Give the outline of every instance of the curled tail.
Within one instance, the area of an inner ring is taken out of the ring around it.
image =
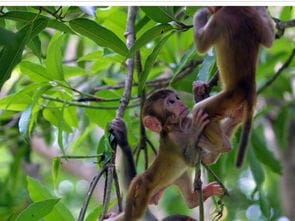
[[[244,159],[245,157],[246,152],[249,139],[251,130],[252,122],[253,110],[255,97],[250,97],[247,101],[244,107],[244,121],[241,135],[239,148],[237,157],[236,164],[237,167],[241,167]]]

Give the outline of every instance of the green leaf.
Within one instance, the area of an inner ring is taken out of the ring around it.
[[[58,176],[61,163],[61,158],[59,157],[54,157],[52,161],[52,172],[53,184],[56,185],[57,183],[57,178]]]
[[[32,105],[30,105],[21,115],[19,122],[19,129],[20,133],[26,137],[28,136],[29,132],[30,125],[32,112]]]
[[[37,118],[39,110],[38,100],[47,90],[51,88],[51,85],[41,83],[40,86],[34,93],[32,101],[29,107],[23,112],[19,121],[19,130],[22,135],[26,137],[29,137],[31,133],[33,126]]]
[[[169,8],[171,7],[163,6],[142,6],[144,7],[140,7],[143,12],[150,18],[155,21],[161,23],[167,23],[174,20],[175,22],[175,18],[174,15],[170,12]]]
[[[14,94],[9,95],[1,99],[0,100],[0,109],[2,109],[14,111],[23,111],[31,104],[32,100],[32,95],[35,90],[40,87],[40,84],[30,84],[24,88],[16,93]]]
[[[51,75],[47,75],[46,72],[46,68],[38,64],[30,62],[31,61],[22,61],[19,66],[22,73],[28,75],[31,79],[32,80],[36,82],[46,82],[54,80]]]
[[[146,80],[151,69],[152,69],[158,55],[163,46],[169,38],[173,33],[172,31],[171,33],[166,36],[162,39],[161,40],[156,46],[152,52],[148,57],[145,63],[143,71],[141,77],[140,75],[138,90],[138,91],[140,95],[144,87]]]
[[[250,168],[254,177],[254,179],[257,185],[258,189],[262,189],[261,188],[265,179],[265,175],[260,163],[257,160],[257,159],[254,154],[253,150],[250,148],[248,152],[250,161]]]
[[[269,199],[267,199],[267,195],[265,194],[263,190],[259,190],[259,204],[262,212],[264,216],[270,220],[271,216],[271,207],[269,201]]]
[[[257,127],[251,134],[251,142],[255,155],[259,161],[268,167],[274,172],[278,174],[281,174],[282,172],[282,168],[281,164],[279,160],[275,158],[274,154],[267,148],[266,143],[262,136],[263,132],[261,127]]]
[[[85,221],[97,221],[97,217],[99,217],[99,216],[102,212],[103,207],[104,206],[100,205],[91,212],[90,212]]]
[[[11,47],[13,46],[13,42],[15,41],[16,34],[11,31],[4,29],[0,27],[0,45],[5,45]]]
[[[47,108],[43,110],[43,117],[52,124],[56,126],[57,128],[62,130],[63,131],[68,132],[72,132],[72,130],[70,126],[64,121],[63,120],[63,112],[62,108],[58,107],[54,107],[56,108]],[[55,106],[53,105],[55,104],[51,103],[52,106]]]
[[[160,24],[162,25],[158,25],[148,30],[139,37],[138,40],[137,39],[134,44],[130,49],[130,53],[129,51],[128,57],[132,56],[134,53],[142,47],[156,38],[164,34],[173,29],[174,28],[170,25],[166,24]]]
[[[216,64],[215,60],[215,56],[210,54],[211,53],[207,53],[200,68],[198,75],[198,80],[206,81],[208,80],[211,73]]]
[[[3,50],[0,57],[0,88],[1,88],[5,81],[9,78],[14,67],[18,64],[21,59],[23,50],[24,50],[26,44],[42,30],[46,27],[46,23],[45,19],[37,19],[30,23],[32,24],[26,26],[19,31],[16,35],[15,40],[12,47],[5,46]]]
[[[41,44],[40,38],[37,36],[33,38],[31,42],[28,43],[28,46],[32,51],[39,59],[40,63],[42,59]]]
[[[39,181],[30,177],[27,177],[28,186],[28,190],[30,195],[30,197],[34,202],[55,198],[49,191],[45,186],[41,185]],[[73,216],[67,208],[68,207],[65,207],[63,203],[59,202],[53,209],[51,213],[47,215],[45,221],[57,220],[60,221],[73,221],[75,220]]]
[[[65,23],[55,20],[50,19],[48,22],[48,27],[55,29],[61,32],[67,33],[74,34],[74,33]]]
[[[49,214],[53,209],[55,205],[59,202],[60,199],[49,199],[47,200],[39,201],[31,204],[23,211],[20,213],[16,220],[17,221],[37,221]]]
[[[6,13],[2,16],[2,18],[11,20],[19,22],[29,22],[33,20],[34,18],[38,17],[38,14],[30,12],[22,11],[10,11]]]
[[[64,37],[63,33],[56,33],[52,38],[48,45],[46,61],[45,60],[47,71],[47,75],[49,75],[52,79],[64,81],[64,77],[62,65],[62,57],[63,37]]]
[[[79,18],[73,20],[69,23],[72,29],[82,35],[89,38],[102,47],[106,47],[111,49],[115,52],[123,56],[127,56],[128,50],[125,44],[124,43],[118,36],[108,29],[102,26],[91,20],[83,18]]]
[[[287,148],[288,144],[288,139],[289,131],[288,131],[291,120],[290,111],[290,107],[286,105],[287,106],[282,107],[278,113],[277,117],[274,124],[275,131],[277,140],[279,141],[279,144],[281,148]]]

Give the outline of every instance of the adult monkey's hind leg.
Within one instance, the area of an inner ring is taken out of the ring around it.
[[[245,99],[245,95],[244,90],[240,89],[234,89],[236,90],[227,91],[225,90],[198,103],[194,106],[194,110],[199,109],[204,109],[209,116],[210,122],[204,130],[201,140],[202,147],[210,151],[215,152],[227,152],[231,150],[231,144],[229,138],[225,133],[222,128],[220,124],[220,120],[226,118],[224,117],[230,116],[232,112],[240,107]]]

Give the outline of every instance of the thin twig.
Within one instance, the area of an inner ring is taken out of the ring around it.
[[[126,76],[123,96],[121,100],[121,104],[117,112],[117,117],[119,117],[123,118],[124,112],[126,108],[128,105],[131,94],[133,78],[134,64],[134,58],[132,57],[133,58],[128,58],[126,62],[127,64],[127,74]],[[128,8],[127,29],[126,33],[127,45],[128,48],[131,48],[134,43],[135,39],[135,20],[137,12],[137,7],[132,6]]]
[[[107,169],[107,167],[105,167],[100,171],[98,172],[97,176],[94,177],[90,184],[89,189],[87,193],[87,195],[83,203],[83,205],[81,209],[79,214],[78,221],[83,221],[86,213],[87,208],[89,204],[90,199],[97,184],[102,175]]]
[[[224,190],[224,195],[230,196],[229,195],[229,193],[225,186],[220,179],[214,172],[210,167],[202,162],[202,166],[205,167],[206,170],[213,176],[214,180],[218,182]]]
[[[84,159],[93,158],[97,158],[103,156],[103,154],[100,154],[96,155],[83,156],[79,156],[65,155],[59,156],[59,158],[64,159]]]
[[[54,97],[47,95],[42,95],[42,98],[46,100],[54,101],[55,102],[62,103],[69,106],[74,106],[84,108],[95,109],[110,110],[114,110],[118,109],[118,106],[113,106],[99,105],[95,105],[85,104],[78,102],[65,100],[58,97]],[[136,107],[139,105],[137,104],[132,104],[134,105],[129,105],[128,108]]]
[[[194,187],[194,191],[197,191],[198,195],[199,203],[199,219],[200,221],[204,221],[204,212],[203,195],[202,187],[201,172],[201,148],[197,147],[198,155],[198,159],[196,163],[195,170]]]
[[[295,55],[295,49],[293,49],[290,55],[286,61],[272,77],[263,85],[257,90],[257,94],[259,94],[274,82],[282,73],[286,68],[288,68],[293,59]]]

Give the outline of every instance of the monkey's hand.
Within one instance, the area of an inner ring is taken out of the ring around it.
[[[203,188],[203,192],[204,200],[208,198],[208,197],[215,196],[219,196],[219,197],[223,195],[224,194],[224,190],[222,186],[218,183],[217,182],[214,182],[210,183]]]
[[[211,15],[210,11],[206,8],[201,8],[203,9],[198,10],[194,17],[194,21],[195,25],[197,28],[201,28],[201,27],[205,26],[208,20],[210,15]]]
[[[208,97],[209,97],[209,90],[208,92],[209,85],[208,83],[200,80],[199,80],[192,82],[192,87],[194,98],[194,99],[196,103]]]
[[[197,136],[201,134],[206,125],[210,122],[208,118],[208,114],[201,109],[195,109],[193,113],[193,125],[195,129],[195,132]]]
[[[124,121],[120,118],[116,118],[114,119],[113,119],[110,125],[110,133],[112,133],[115,137],[116,141],[119,146],[124,147],[127,145],[128,145],[127,134],[127,129]]]

